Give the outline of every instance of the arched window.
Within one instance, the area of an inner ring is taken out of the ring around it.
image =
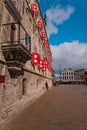
[[[15,38],[16,28],[14,24],[11,24],[11,28],[10,39],[10,43],[12,44],[15,40]]]
[[[25,34],[25,45],[28,51],[31,51],[31,38],[27,32]]]

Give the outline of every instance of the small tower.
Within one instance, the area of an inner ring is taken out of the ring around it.
[[[59,64],[59,73],[61,77],[61,64]]]
[[[46,26],[47,24],[46,19],[47,17],[45,13],[43,20],[44,25]]]

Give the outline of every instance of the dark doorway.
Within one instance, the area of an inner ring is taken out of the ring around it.
[[[25,77],[22,81],[22,95],[25,95],[25,91],[26,85],[26,79]]]

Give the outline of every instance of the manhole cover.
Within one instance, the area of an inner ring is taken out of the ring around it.
[[[53,125],[56,126],[60,126],[62,124],[59,122],[54,122]]]

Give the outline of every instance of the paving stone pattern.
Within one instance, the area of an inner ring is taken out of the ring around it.
[[[1,129],[0,130],[87,130],[87,86],[68,85],[62,85],[54,87],[53,87],[47,92],[42,96],[34,102],[28,107],[17,115],[16,117]]]

